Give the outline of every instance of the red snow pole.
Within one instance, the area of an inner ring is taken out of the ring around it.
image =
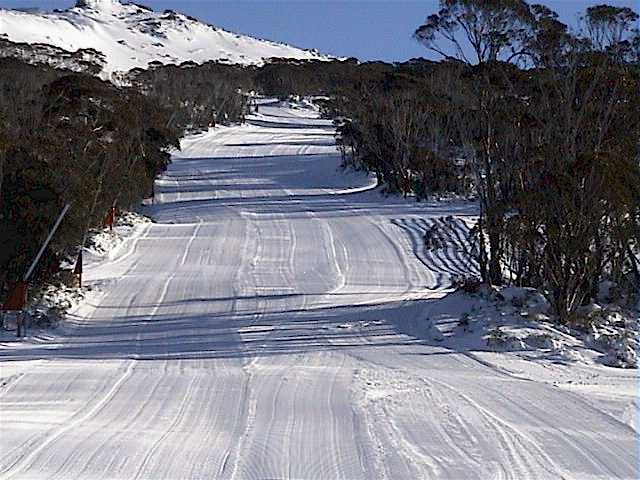
[[[16,320],[17,326],[17,337],[22,337],[26,334],[25,330],[26,324],[25,326],[24,309],[27,301],[28,287],[28,282],[20,281],[15,284],[9,294],[5,303],[0,306],[0,310],[5,311],[11,311],[18,312]]]
[[[76,263],[74,267],[73,273],[78,276],[78,285],[81,289],[82,285],[83,261],[83,254],[81,249],[78,255]]]
[[[20,281],[20,282],[15,283],[8,296],[6,301],[0,308],[1,310],[6,311],[14,311],[23,310],[26,303],[28,288],[28,284],[25,282]]]
[[[113,232],[113,228],[116,218],[116,209],[115,205],[110,208],[110,209],[103,222],[103,226],[107,227],[108,226],[111,232],[112,230]]]

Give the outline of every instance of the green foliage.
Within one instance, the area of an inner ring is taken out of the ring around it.
[[[447,57],[458,56],[466,61],[473,60],[481,63],[502,60],[510,61],[523,53],[526,36],[529,32],[533,21],[532,13],[527,3],[522,0],[440,0],[440,11],[429,16],[426,20],[414,33],[414,37],[428,48]],[[474,59],[467,59],[467,44],[475,55]],[[453,51],[449,54],[440,41],[445,40]]]
[[[461,97],[449,94],[446,89],[459,80],[463,69],[462,65],[449,62],[440,64],[424,61],[413,61],[406,64],[366,66],[354,76],[355,80],[340,90],[340,94],[334,97],[332,107],[338,114],[338,143],[342,152],[344,165],[373,172],[389,192],[396,192],[405,195],[414,194],[419,201],[434,192],[460,191],[462,186],[463,167],[455,162],[450,139],[453,134],[453,121],[460,106]]]
[[[363,68],[354,59],[328,62],[316,60],[271,59],[272,61],[255,70],[255,85],[264,95],[287,99],[291,94],[303,95],[330,95],[341,91]]]
[[[478,60],[474,66],[461,54],[458,61],[431,62],[415,60],[402,64],[362,64],[343,71],[345,81],[335,90],[323,90],[332,97],[323,103],[323,111],[336,117],[339,146],[346,166],[375,172],[388,191],[421,198],[438,191],[450,191],[477,196],[479,202],[478,255],[483,281],[498,284],[504,282],[537,287],[547,291],[560,318],[567,319],[579,306],[595,297],[599,281],[610,278],[633,291],[640,288],[638,257],[640,249],[640,165],[637,157],[640,134],[640,67],[633,49],[639,35],[630,22],[638,17],[628,9],[600,6],[587,10],[588,28],[583,36],[572,36],[551,9],[518,1],[444,0],[442,9],[417,30],[429,48],[440,38],[476,41]],[[286,77],[286,67],[279,65],[279,77]]]
[[[459,131],[454,141],[469,161],[480,203],[480,266],[483,279],[497,284],[505,280],[548,290],[558,315],[565,320],[582,304],[595,296],[599,282],[607,277],[636,289],[640,286],[637,258],[640,220],[638,213],[640,166],[638,160],[638,140],[640,133],[639,73],[636,40],[638,15],[629,9],[601,5],[589,8],[585,15],[586,31],[580,36],[572,36],[549,8],[518,1],[442,0],[441,9],[416,31],[416,37],[430,49],[446,54],[437,41],[441,37],[457,46],[454,55],[467,62],[461,39],[466,39],[476,52],[478,65],[465,70],[464,79],[467,86],[454,85],[466,97],[458,119]],[[522,69],[496,60],[501,58],[534,68]]]
[[[246,67],[208,62],[201,65],[186,63],[179,66],[154,64],[147,70],[138,69],[130,72],[129,79],[136,87],[150,98],[172,112],[170,124],[182,130],[205,130],[210,126],[242,121],[246,108],[246,96],[241,92],[247,92],[253,88],[253,69]]]
[[[15,60],[3,59],[0,63],[0,116],[13,119],[5,129],[0,146],[0,160],[4,159],[0,186],[0,241],[3,246],[0,256],[0,286],[19,278],[27,268],[63,206],[70,202],[71,208],[37,272],[40,279],[47,277],[47,266],[56,262],[57,253],[77,249],[89,228],[99,224],[114,201],[125,208],[136,204],[149,193],[154,177],[165,169],[169,161],[168,148],[178,146],[179,131],[169,127],[170,112],[154,103],[135,90],[118,88],[87,74],[71,74],[46,67],[28,65]]]

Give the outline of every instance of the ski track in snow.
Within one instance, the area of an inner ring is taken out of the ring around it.
[[[307,112],[264,103],[248,125],[219,128],[185,139],[168,172],[157,182],[157,203],[149,209],[157,221],[129,240],[118,257],[88,267],[85,280],[102,285],[105,293],[92,308],[80,309],[53,345],[34,342],[5,344],[0,351],[0,377],[7,380],[0,390],[0,479],[166,479],[185,478],[408,479],[429,478],[477,479],[637,478],[638,472],[637,433],[574,394],[542,383],[514,378],[467,355],[412,336],[412,324],[428,316],[448,290],[451,278],[476,267],[465,259],[467,220],[474,215],[473,207],[462,203],[415,203],[381,197],[365,175],[340,172],[331,124]],[[444,248],[424,249],[424,233],[436,224],[449,236]]]

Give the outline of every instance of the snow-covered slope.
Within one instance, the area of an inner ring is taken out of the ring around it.
[[[639,478],[635,371],[578,363],[551,351],[491,352],[476,343],[478,331],[458,332],[459,321],[466,312],[474,330],[481,314],[495,324],[490,304],[474,303],[447,288],[453,275],[469,270],[460,249],[464,222],[476,216],[474,205],[462,202],[415,202],[381,196],[364,173],[343,174],[333,139],[334,128],[305,108],[262,102],[252,124],[218,128],[185,138],[168,171],[157,182],[154,220],[129,237],[114,256],[85,268],[83,281],[104,293],[81,306],[49,339],[32,337],[22,342],[0,342],[0,478],[9,480],[123,479],[433,479],[590,480]],[[451,247],[422,253],[423,225],[437,223],[451,215]]]
[[[316,51],[300,49],[287,45],[235,34],[203,23],[174,11],[156,12],[138,5],[121,3],[117,0],[78,0],[76,7],[63,11],[48,12],[12,10],[0,10],[0,35],[14,42],[37,43],[49,44],[70,51],[91,48],[103,53],[106,58],[105,72],[126,71],[138,67],[146,67],[150,62],[157,61],[167,64],[177,64],[187,61],[200,63],[213,60],[239,64],[261,64],[266,59],[274,57],[302,59],[329,59]]]

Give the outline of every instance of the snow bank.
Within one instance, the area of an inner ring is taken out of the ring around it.
[[[512,286],[501,289],[499,293],[502,298],[508,303],[515,307],[526,308],[527,314],[544,313],[548,313],[551,308],[551,304],[544,295],[533,288],[523,287],[516,287]]]
[[[82,307],[87,300],[96,298],[101,295],[100,289],[95,285],[85,283],[82,287],[65,284],[65,280],[43,286],[40,292],[36,294],[27,308],[27,320],[31,336],[40,336],[43,330],[55,328],[66,318],[67,314],[75,311]],[[142,227],[152,222],[149,218],[134,212],[122,212],[118,217],[112,232],[107,229],[95,230],[90,233],[85,249],[84,262],[85,268],[113,258],[127,239],[139,233]],[[69,274],[75,263],[75,258],[70,258],[62,265],[68,270],[63,270],[63,275]],[[10,321],[6,323],[11,327],[15,322]]]
[[[136,230],[152,222],[149,218],[134,212],[122,212],[117,217],[116,223],[112,231],[106,228],[92,231],[88,238],[84,251],[90,255],[90,260],[94,261],[109,258],[118,253],[119,249],[126,239],[132,235]]]

